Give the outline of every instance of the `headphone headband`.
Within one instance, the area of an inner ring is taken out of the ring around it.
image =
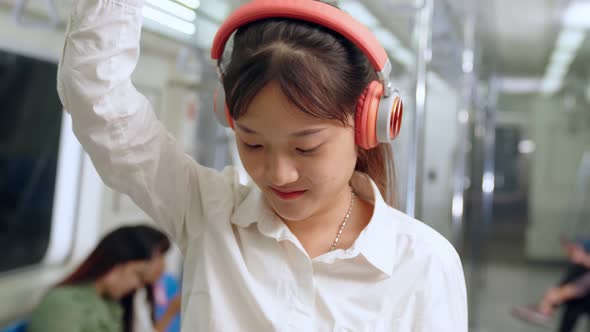
[[[252,22],[269,18],[291,18],[318,24],[340,34],[359,48],[368,58],[383,83],[388,93],[386,84],[391,70],[391,65],[386,52],[372,32],[365,26],[346,13],[332,6],[319,1],[307,0],[254,0],[244,5],[234,12],[226,19],[217,32],[212,45],[211,54],[212,59],[217,60],[222,56],[226,43],[233,32],[242,26]]]

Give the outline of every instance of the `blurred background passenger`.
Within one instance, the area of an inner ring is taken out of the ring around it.
[[[513,308],[513,313],[516,317],[537,325],[549,328],[553,326],[553,321],[556,310],[563,306],[563,312],[558,329],[559,332],[569,332],[573,331],[580,317],[584,315],[590,315],[590,241],[589,239],[573,241],[564,241],[563,244],[564,249],[570,262],[562,279],[559,284],[546,290],[543,296],[537,303],[530,306],[521,306]]]
[[[134,318],[134,305],[132,299],[137,289],[143,288],[160,268],[160,254],[150,240],[154,234],[162,233],[154,229],[147,231],[145,226],[126,226],[117,229],[106,235],[88,257],[75,271],[47,293],[31,316],[28,332],[76,332],[83,331],[122,332],[131,332]],[[163,251],[167,250],[166,241],[159,242]],[[146,237],[146,233],[153,234]]]

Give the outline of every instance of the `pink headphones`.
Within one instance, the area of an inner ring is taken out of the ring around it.
[[[214,39],[211,54],[212,59],[217,60],[222,56],[226,43],[232,33],[242,26],[252,22],[269,18],[289,18],[306,21],[320,25],[340,34],[357,46],[369,59],[377,74],[379,81],[374,81],[369,84],[359,98],[355,114],[356,144],[365,149],[375,148],[380,143],[390,143],[398,136],[401,126],[403,110],[403,104],[400,96],[392,87],[388,77],[391,71],[391,63],[388,58],[386,52],[369,29],[344,12],[330,5],[314,0],[254,0],[244,5],[233,13],[229,17],[221,26]],[[215,114],[222,125],[233,128],[233,120],[230,115],[229,110],[225,102],[218,103],[216,99],[225,100],[224,90],[221,88],[216,91],[214,98]]]

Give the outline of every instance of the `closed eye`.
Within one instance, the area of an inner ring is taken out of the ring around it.
[[[306,149],[298,148],[296,149],[298,153],[305,155],[307,155],[312,154],[318,150],[321,145],[318,146],[310,149]]]
[[[244,146],[249,149],[255,150],[263,147],[262,145],[258,144],[248,144],[244,142],[243,141]]]

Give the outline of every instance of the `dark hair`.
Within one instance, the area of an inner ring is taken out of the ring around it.
[[[138,225],[135,230],[137,234],[146,247],[150,248],[152,253],[164,254],[170,249],[170,241],[165,234],[151,227],[142,225]],[[136,291],[135,291],[123,297],[120,301],[124,309],[124,315],[125,331],[132,332],[134,308],[134,299]],[[150,309],[150,315],[153,323],[155,320],[155,301],[153,285],[146,285],[144,288],[147,295],[147,299]]]
[[[365,54],[351,42],[337,33],[316,24],[290,19],[273,18],[250,23],[238,29],[235,34],[233,48],[229,63],[223,70],[223,83],[226,94],[226,102],[233,118],[237,119],[245,113],[248,106],[261,89],[272,81],[276,82],[290,102],[304,112],[319,118],[337,120],[347,127],[354,115],[359,97],[371,81],[377,79],[375,71]],[[360,148],[355,169],[368,174],[375,182],[388,203],[393,206],[395,199],[393,190],[395,177],[392,154],[390,145],[381,144],[376,148],[367,151]]]
[[[148,260],[152,258],[156,252],[164,253],[170,248],[170,242],[165,234],[152,227],[141,225],[134,226],[123,226],[107,234],[102,239],[91,253],[74,272],[64,279],[59,285],[62,286],[95,281],[101,278],[118,265],[128,263],[133,261]],[[124,331],[130,332],[133,324],[133,299],[135,291],[125,296],[119,301],[124,310]],[[152,306],[154,301],[153,294],[147,286],[148,292],[148,300]]]

